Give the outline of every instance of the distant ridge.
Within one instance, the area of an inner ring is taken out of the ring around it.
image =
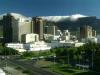
[[[73,21],[75,21],[80,18],[87,17],[87,16],[79,14],[73,14],[75,15],[67,16],[41,16],[40,18],[44,19],[45,20],[57,22],[60,21],[67,19]],[[24,19],[32,19],[29,17],[27,17],[21,14],[17,13],[9,13],[13,16],[14,16],[15,19],[21,18]],[[0,15],[0,19],[2,19],[4,15],[7,15],[7,13],[3,13],[5,14]]]

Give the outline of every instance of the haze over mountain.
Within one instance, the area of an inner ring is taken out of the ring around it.
[[[67,19],[62,21],[56,22],[56,25],[58,25],[58,27],[62,29],[62,30],[67,28],[70,29],[76,29],[82,26],[87,25],[94,27],[93,28],[98,30],[99,28],[100,30],[100,20],[98,19],[94,16],[89,16],[91,17],[80,17],[77,19],[73,21],[74,20],[69,20]]]

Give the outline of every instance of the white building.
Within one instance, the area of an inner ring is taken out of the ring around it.
[[[86,38],[82,39],[82,42],[86,43],[89,42],[97,43],[99,39],[95,38],[97,37],[94,37],[90,38]]]
[[[84,45],[86,43],[79,42],[75,42],[70,40],[68,41],[52,41],[51,44],[51,48],[62,47],[78,47]]]
[[[22,38],[22,42],[25,43],[30,43],[39,41],[39,36],[40,35],[31,33],[29,34],[23,34],[21,40]]]
[[[50,43],[46,43],[43,41],[38,41],[40,42],[29,43],[25,44],[17,43],[7,43],[6,46],[17,50],[20,52],[29,51],[38,51],[49,50],[53,48],[62,47],[78,47],[84,45],[84,43],[80,42],[66,41],[53,41]]]
[[[74,41],[70,39],[71,35],[70,37],[70,32],[67,30],[65,30],[63,34],[62,34],[60,30],[58,30],[58,35],[55,35],[55,32],[54,35],[49,35],[49,38],[47,34],[46,37],[50,42],[51,40],[51,43],[46,43],[43,41],[39,41],[39,37],[38,34],[32,34],[34,33],[28,34],[26,34],[22,35],[22,42],[25,44],[19,43],[9,43],[5,45],[8,47],[13,48],[19,51],[19,52],[23,52],[28,50],[29,51],[36,51],[45,50],[49,50],[53,48],[62,47],[78,47],[83,45],[85,43],[79,42],[76,40],[74,40]]]
[[[70,32],[68,30],[64,30],[62,38],[62,40],[70,40]]]
[[[27,50],[25,49],[26,47],[25,48],[26,45],[19,43],[6,43],[6,47],[9,47],[15,49],[20,52],[23,52]]]
[[[51,44],[50,43],[46,43],[42,41],[40,42],[36,42],[33,44],[29,44],[29,50],[31,51],[35,51],[46,50],[50,50],[51,48]]]
[[[8,43],[7,42],[6,47],[8,47],[18,50],[19,52],[30,51],[35,51],[46,50],[50,50],[51,48],[51,44],[50,43],[46,43],[42,41],[41,42],[37,42],[24,44],[20,43]]]

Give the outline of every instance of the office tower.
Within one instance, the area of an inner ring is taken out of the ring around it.
[[[24,34],[28,34],[31,33],[31,20],[27,19],[19,18],[18,21],[18,25],[19,29],[18,32],[18,36],[19,42],[23,41],[21,40],[21,36]]]
[[[83,38],[92,38],[92,27],[90,26],[84,25],[86,26],[80,27],[80,36],[81,40]]]
[[[17,36],[18,32],[17,20],[15,20],[13,16],[10,16],[12,15],[8,13],[7,15],[3,16],[3,38],[4,36],[3,42],[5,43],[14,42],[12,41],[17,42],[18,38],[18,34]]]
[[[44,28],[44,32],[45,34],[58,35],[58,32],[59,28],[53,23],[45,23]]]
[[[21,42],[21,37],[24,33],[25,34],[31,33],[31,20],[28,18],[22,16],[22,15],[14,13],[9,13],[3,16],[3,31],[4,41],[5,43],[14,42]]]
[[[41,18],[33,17],[32,20],[32,29],[31,29],[33,33],[40,35],[39,36],[39,40],[43,40],[44,38],[44,26],[43,19]]]

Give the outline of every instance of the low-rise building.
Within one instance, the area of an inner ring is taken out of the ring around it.
[[[22,43],[30,43],[39,41],[39,36],[40,35],[31,33],[29,34],[23,34],[21,38]]]
[[[24,44],[20,43],[6,43],[6,47],[9,47],[15,49],[20,52],[23,52],[27,50],[24,48],[26,48]]]
[[[51,44],[50,43],[46,43],[42,41],[40,42],[36,42],[32,44],[29,44],[29,50],[31,51],[35,51],[46,50],[50,50],[51,48]]]
[[[97,43],[98,41],[99,40],[95,37],[91,37],[93,38],[86,38],[82,39],[82,42],[87,43],[88,42]]]
[[[24,44],[20,43],[8,43],[7,42],[6,47],[9,47],[15,49],[20,52],[29,51],[35,51],[46,50],[50,50],[51,48],[51,44],[50,43],[46,43],[42,41],[41,42],[37,42]]]

